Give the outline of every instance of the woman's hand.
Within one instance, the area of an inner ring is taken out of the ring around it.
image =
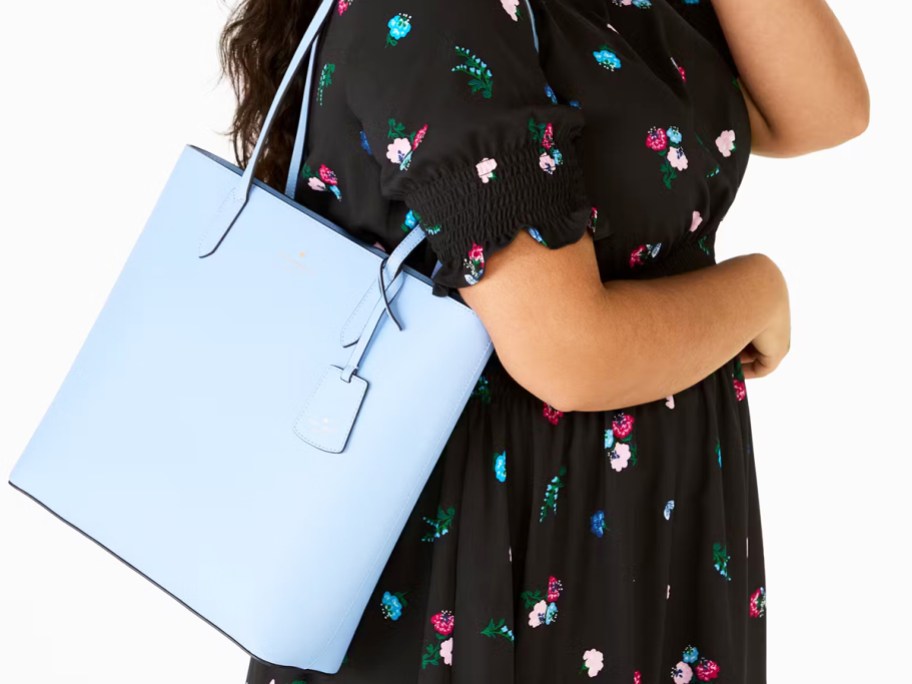
[[[777,267],[778,276],[775,280],[779,289],[778,305],[766,328],[739,353],[745,379],[765,376],[774,371],[790,349],[790,311],[788,291],[784,278]]]

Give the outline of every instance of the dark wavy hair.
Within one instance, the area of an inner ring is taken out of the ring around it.
[[[263,121],[301,37],[314,16],[320,0],[241,0],[231,11],[219,36],[218,49],[222,78],[228,76],[235,94],[237,105],[230,128],[221,134],[230,136],[238,166],[246,167],[262,127]],[[303,91],[305,74],[303,67],[291,83],[284,102],[277,113],[256,168],[256,177],[271,186],[282,189],[290,160]]]

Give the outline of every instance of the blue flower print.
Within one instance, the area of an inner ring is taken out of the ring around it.
[[[672,509],[673,511],[675,503],[673,499],[667,502],[664,509],[663,513],[666,520],[670,520]]]
[[[613,447],[615,443],[615,437],[612,427],[604,430],[604,448],[609,449]]]
[[[682,660],[687,663],[691,664],[696,662],[699,656],[698,649],[694,646],[689,646],[683,650]]]
[[[581,108],[581,104],[579,100],[573,99],[575,100],[570,100],[568,103],[569,105],[577,108]]]
[[[682,134],[678,127],[674,126],[670,126],[666,131],[667,138],[672,144],[677,145],[681,142],[682,138]]]
[[[381,612],[385,619],[398,620],[402,613],[402,608],[408,604],[404,597],[407,592],[400,592],[392,593],[385,591],[382,597],[381,604]]]
[[[394,46],[411,31],[411,26],[410,22],[411,15],[404,13],[399,13],[391,18],[387,24],[389,31],[386,37],[386,46]]]
[[[527,231],[535,240],[544,245],[547,246],[546,242],[538,229],[532,226],[527,226]]]
[[[413,228],[418,224],[418,218],[417,214],[413,210],[409,209],[406,215],[404,220],[403,229],[406,230]]]
[[[615,53],[609,49],[607,45],[603,45],[597,50],[592,53],[598,64],[602,66],[610,71],[614,71],[621,67],[621,61]]]
[[[558,104],[558,100],[553,90],[549,84],[545,84],[545,93],[554,104]]]
[[[371,150],[365,131],[361,130],[359,134],[360,138],[360,144],[367,154],[371,154]]]
[[[650,0],[633,0],[633,5],[639,8],[647,8],[651,6]]]
[[[591,531],[598,537],[603,537],[605,529],[605,515],[603,510],[599,510],[591,516],[590,523]]]
[[[495,476],[500,482],[504,482],[506,479],[506,451],[502,451],[495,454],[494,465]]]

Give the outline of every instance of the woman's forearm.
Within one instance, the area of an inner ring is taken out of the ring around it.
[[[660,278],[640,280],[612,280],[603,284],[603,296],[587,310],[591,312],[586,330],[574,331],[567,341],[567,352],[560,355],[561,372],[554,375],[559,386],[552,387],[552,396],[563,398],[554,407],[566,411],[611,410],[659,399],[689,387],[712,373],[737,354],[763,330],[787,295],[784,277],[772,260],[760,253],[738,256],[698,270]]]

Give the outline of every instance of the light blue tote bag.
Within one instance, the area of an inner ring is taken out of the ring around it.
[[[152,212],[64,380],[10,474],[9,483],[147,578],[255,657],[267,663],[337,673],[381,573],[494,347],[478,316],[456,297],[432,295],[430,279],[402,262],[426,235],[417,225],[391,254],[364,243],[292,199],[303,152],[317,35],[335,0],[323,0],[294,54],[265,119],[250,162],[244,170],[192,144],[184,147]],[[302,112],[285,195],[254,178],[253,174],[277,109],[312,43]]]

